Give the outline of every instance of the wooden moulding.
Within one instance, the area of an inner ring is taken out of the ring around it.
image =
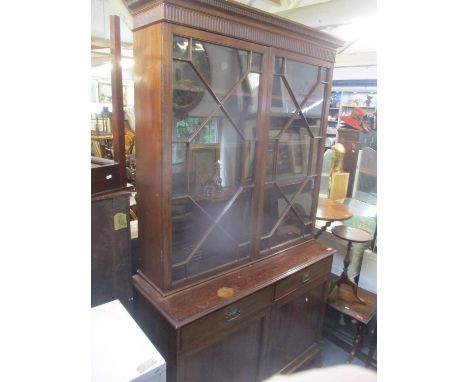
[[[194,321],[208,314],[224,307],[289,276],[326,258],[333,255],[336,251],[314,241],[310,241],[283,252],[272,258],[257,262],[225,275],[187,289],[182,290],[168,296],[164,296],[156,291],[146,280],[139,275],[134,276],[134,287],[177,329]],[[216,292],[222,288],[232,288],[234,291],[233,295],[227,298],[220,297]]]
[[[158,22],[167,22],[179,24],[265,45],[283,49],[315,57],[333,63],[335,59],[336,48],[342,46],[344,42],[318,30],[291,21],[241,4],[219,0],[161,0],[157,1],[143,0],[125,0],[126,4],[134,19],[134,31]]]

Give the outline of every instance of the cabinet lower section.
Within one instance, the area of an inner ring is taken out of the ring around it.
[[[326,291],[332,262],[331,250],[313,242],[302,248],[305,252],[315,248],[315,253],[301,254],[301,245],[293,251],[277,255],[267,261],[261,262],[169,296],[161,296],[142,276],[134,276],[136,319],[149,338],[166,359],[168,381],[212,382],[225,381],[260,381],[276,373],[290,373],[319,355],[322,324],[325,308]],[[226,299],[217,300],[209,293],[218,294],[220,284],[233,290],[235,295]],[[243,278],[254,281],[249,285],[238,285],[234,282]],[[304,256],[307,261],[299,262]]]

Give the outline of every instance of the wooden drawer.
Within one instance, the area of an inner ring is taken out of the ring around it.
[[[272,304],[273,300],[274,290],[273,285],[240,300],[206,316],[186,326],[181,329],[181,342],[180,344],[181,350],[185,350],[201,341],[206,341],[206,337],[211,337],[216,333],[220,331],[226,330],[240,322],[246,317],[267,307]]]
[[[332,257],[330,256],[302,270],[277,283],[275,287],[275,300],[279,299],[306,285],[308,285],[322,276],[327,275],[330,273],[332,261]]]

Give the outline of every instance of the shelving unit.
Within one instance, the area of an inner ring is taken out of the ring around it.
[[[352,110],[358,107],[364,109],[370,114],[376,113],[377,107],[377,92],[372,89],[361,90],[353,88],[354,89],[335,89],[331,91],[327,128],[327,137],[325,145],[325,148],[330,148],[335,144],[337,131],[338,127],[340,127],[340,120],[342,116],[351,114]],[[369,105],[365,104],[368,100]]]

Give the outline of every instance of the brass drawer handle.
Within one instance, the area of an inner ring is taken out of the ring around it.
[[[304,274],[303,274],[301,279],[302,283],[306,283],[310,281],[311,280],[311,276],[310,271],[309,271]]]
[[[237,308],[225,314],[224,319],[225,322],[229,322],[232,321],[240,316],[241,312],[240,313],[240,308]]]

